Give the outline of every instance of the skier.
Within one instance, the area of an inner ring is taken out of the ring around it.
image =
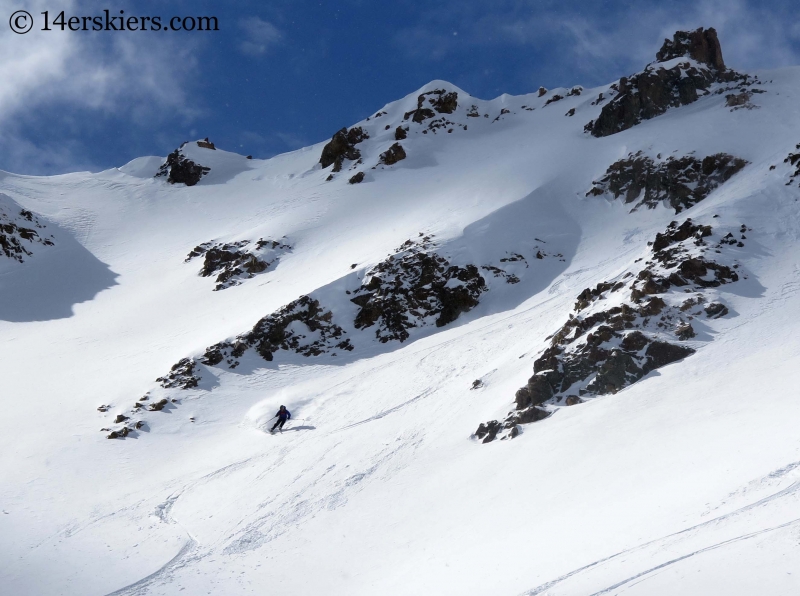
[[[291,414],[284,405],[281,405],[279,410],[275,415],[278,419],[270,431],[270,432],[274,433],[275,429],[279,427],[281,431],[286,421],[291,418]]]

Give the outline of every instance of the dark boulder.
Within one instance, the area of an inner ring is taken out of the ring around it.
[[[474,434],[478,439],[482,439],[482,443],[488,443],[494,440],[498,434],[502,429],[501,423],[495,420],[489,422],[480,424]]]
[[[551,412],[539,407],[531,406],[515,414],[505,425],[514,428],[518,424],[527,424],[540,421],[550,416]]]
[[[402,146],[398,143],[394,143],[389,149],[380,155],[380,162],[386,165],[392,165],[406,158],[406,153]]]
[[[161,411],[167,406],[169,402],[166,398],[164,398],[157,402],[152,403],[150,407],[150,411]]]
[[[643,376],[643,372],[630,355],[623,351],[619,350],[613,350],[611,354],[599,367],[596,377],[587,387],[587,389],[600,395],[610,393],[615,393],[626,386],[634,382]]]
[[[531,406],[539,405],[553,397],[554,393],[552,387],[546,378],[542,375],[534,375],[528,380],[527,385],[516,392],[516,406],[519,411]]]
[[[642,368],[645,375],[651,371],[680,360],[694,353],[694,349],[661,341],[654,341],[648,347],[645,353],[647,360]]]
[[[647,338],[641,331],[635,330],[624,337],[621,343],[621,347],[628,352],[638,352],[645,348],[650,342]]]
[[[659,315],[663,310],[667,306],[663,299],[657,296],[654,296],[644,305],[640,309],[641,315],[646,317]]]
[[[328,167],[334,165],[333,171],[337,172],[341,170],[344,159],[352,160],[356,160],[360,158],[360,151],[354,146],[369,137],[361,127],[355,127],[351,129],[343,128],[333,135],[332,139],[323,148],[319,162],[323,169]]]
[[[705,309],[706,315],[710,318],[719,318],[729,313],[728,308],[724,305],[720,303],[710,303]]]
[[[696,333],[691,324],[686,323],[678,326],[676,330],[676,335],[678,339],[684,341],[695,337]]]
[[[707,225],[694,225],[691,219],[686,219],[682,224],[678,225],[676,221],[671,222],[664,233],[657,233],[654,241],[652,245],[652,249],[655,253],[661,251],[672,244],[686,240],[692,237],[701,240],[711,235],[712,231],[711,227]]]

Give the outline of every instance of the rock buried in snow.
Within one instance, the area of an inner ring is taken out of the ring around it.
[[[392,165],[406,158],[406,153],[402,146],[398,143],[394,143],[389,149],[380,155],[380,162],[386,165]]]
[[[200,380],[199,376],[196,372],[196,364],[192,359],[184,358],[174,365],[173,365],[169,373],[163,377],[155,379],[163,388],[176,388],[185,389],[196,388]],[[158,408],[154,408],[155,404],[151,404],[151,409],[162,409],[163,405]]]
[[[303,296],[278,311],[261,319],[250,332],[239,336],[231,341],[220,342],[208,348],[201,360],[206,366],[216,366],[224,362],[232,369],[237,367],[240,359],[248,349],[253,348],[265,361],[272,361],[275,353],[281,350],[290,351],[306,356],[316,356],[336,350],[349,351],[354,349],[349,339],[344,337],[346,333],[341,327],[333,322],[332,312],[323,308],[318,301],[308,296]]]
[[[152,411],[161,411],[170,403],[165,397],[157,402],[151,403],[149,410]],[[188,388],[186,387],[180,387],[183,388]]]
[[[419,95],[417,101],[417,109],[405,113],[403,119],[408,120],[410,116],[414,123],[422,123],[424,120],[435,117],[437,112],[441,114],[452,114],[456,109],[458,104],[457,100],[458,96],[457,92],[448,92],[443,89],[437,89],[425,92]],[[426,98],[429,104],[433,109],[424,106]]]
[[[626,204],[635,203],[632,212],[642,206],[653,209],[662,203],[672,208],[678,213],[705,199],[710,193],[746,166],[746,161],[727,154],[720,153],[699,159],[692,156],[686,156],[679,158],[670,157],[663,161],[657,162],[646,156],[640,151],[614,163],[608,169],[604,177],[593,183],[593,188],[587,192],[585,196],[600,196],[607,194],[616,199],[621,197]]]
[[[197,184],[203,176],[209,172],[210,168],[196,163],[185,156],[182,150],[186,143],[183,143],[181,147],[170,153],[165,162],[159,169],[154,177],[167,177],[167,181],[171,184],[181,183],[187,186],[193,186]]]
[[[252,278],[256,275],[266,271],[279,260],[284,253],[291,250],[291,246],[282,242],[270,239],[259,239],[255,244],[247,240],[230,243],[217,243],[207,242],[197,246],[186,256],[185,263],[204,255],[204,262],[199,274],[204,277],[209,277],[215,275],[217,284],[214,290],[220,290],[241,284],[244,280]]]
[[[796,153],[789,153],[787,157],[784,159],[784,163],[786,163],[795,168],[794,172],[790,176],[790,181],[786,184],[788,185],[798,177],[800,177],[800,152]],[[797,144],[795,149],[800,149],[800,144]]]
[[[214,143],[209,141],[208,137],[207,136],[204,140],[196,142],[197,146],[203,148],[214,150],[216,150]]]

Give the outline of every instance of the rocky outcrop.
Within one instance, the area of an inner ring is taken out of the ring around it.
[[[182,150],[187,143],[183,143],[181,147],[169,154],[164,164],[162,164],[154,177],[167,177],[167,181],[171,184],[184,184],[187,186],[195,186],[210,170],[210,168],[196,163],[185,156]]]
[[[306,356],[318,356],[324,353],[334,353],[338,350],[349,351],[353,349],[350,340],[344,337],[346,333],[340,326],[334,323],[332,312],[323,308],[317,300],[305,295],[274,313],[263,318],[247,333],[238,337],[233,342],[222,342],[208,348],[201,362],[214,367],[225,360],[230,368],[236,368],[239,359],[247,349],[253,348],[265,361],[272,361],[275,353],[281,350],[290,351]]]
[[[790,185],[792,181],[796,178],[800,177],[800,152],[796,153],[789,153],[786,159],[784,159],[784,163],[786,163],[795,168],[794,172],[790,173],[789,181],[785,184]],[[800,144],[797,144],[795,149],[800,149]]]
[[[657,62],[665,62],[677,58],[687,57],[720,71],[726,70],[721,49],[715,28],[703,29],[702,27],[694,31],[679,31],[675,33],[672,40],[665,39],[661,49],[656,53]]]
[[[632,211],[644,206],[652,209],[662,203],[672,208],[678,213],[705,199],[711,192],[729,179],[748,164],[745,160],[723,153],[707,156],[701,159],[689,155],[677,158],[671,156],[664,160],[660,160],[660,154],[655,160],[645,155],[640,151],[612,164],[600,180],[593,182],[593,188],[587,192],[585,196],[599,196],[607,194],[616,199],[621,197],[625,204],[635,203]]]
[[[369,137],[367,133],[360,127],[354,127],[350,129],[344,128],[334,134],[331,140],[324,147],[319,162],[323,169],[333,165],[332,172],[337,172],[341,171],[345,159],[353,161],[358,160],[361,155],[359,149],[354,146],[358,144]]]
[[[389,149],[380,155],[380,162],[386,165],[392,165],[406,158],[406,153],[402,146],[398,143],[394,143]]]
[[[725,68],[720,45],[714,29],[705,30],[701,28],[693,32],[678,31],[672,40],[666,40],[657,54],[657,62],[648,66],[644,71],[621,79],[616,87],[617,95],[603,107],[598,118],[587,124],[585,129],[596,137],[603,137],[628,129],[644,120],[650,119],[666,112],[669,108],[690,104],[708,92],[713,83],[736,83],[747,85],[753,83],[749,77]],[[695,62],[684,61],[667,68],[662,63],[680,58],[688,58]]]
[[[231,243],[219,243],[207,242],[197,246],[186,257],[185,262],[189,262],[195,258],[204,256],[204,262],[199,274],[204,277],[216,276],[216,284],[215,291],[224,289],[241,284],[244,280],[252,278],[256,275],[266,271],[279,260],[284,253],[291,250],[291,246],[279,241],[268,239],[259,239],[255,244],[247,240]]]
[[[0,195],[0,255],[21,263],[27,258],[33,255],[32,249],[34,245],[49,246],[54,246],[53,235],[45,235],[47,226],[32,212],[21,208],[14,202]]]
[[[164,388],[174,388],[187,389],[196,388],[200,380],[199,372],[196,369],[196,363],[193,359],[187,358],[183,358],[179,362],[172,366],[170,372],[163,376],[155,380]]]
[[[452,114],[456,109],[458,105],[458,96],[457,92],[448,92],[442,89],[436,89],[434,90],[425,92],[419,95],[417,101],[417,108],[404,114],[404,120],[410,119],[416,123],[421,123],[425,120],[436,116],[436,113],[443,114]],[[427,98],[427,104],[432,107],[424,106]]]
[[[658,233],[651,244],[652,256],[636,274],[628,272],[619,280],[602,282],[593,289],[586,288],[579,295],[572,315],[550,338],[550,346],[533,362],[533,375],[515,394],[515,408],[505,420],[482,424],[474,434],[485,443],[499,438],[512,438],[518,434],[520,425],[544,419],[562,406],[579,404],[587,398],[616,392],[638,381],[652,371],[685,358],[695,352],[695,347],[673,343],[688,341],[697,335],[690,321],[699,318],[710,319],[728,314],[727,308],[719,303],[709,303],[700,291],[739,280],[735,268],[707,258],[708,253],[718,255],[726,244],[724,236],[714,243],[712,227],[695,223],[689,218],[682,223],[672,222],[663,233]],[[685,299],[686,292],[694,295]]]
[[[459,266],[451,265],[448,260],[432,251],[431,237],[427,236],[418,242],[407,241],[396,252],[367,272],[361,286],[353,294],[352,302],[361,308],[355,319],[355,328],[362,329],[375,327],[375,337],[383,343],[393,340],[402,342],[409,338],[409,329],[434,324],[439,328],[454,321],[463,313],[477,306],[480,294],[486,290],[485,280],[474,265]]]

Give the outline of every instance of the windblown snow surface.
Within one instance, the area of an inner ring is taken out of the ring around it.
[[[363,162],[347,161],[331,181],[318,163],[324,143],[264,161],[187,144],[184,155],[211,169],[194,187],[153,178],[163,159],[141,158],[119,169],[42,178],[0,173],[4,207],[29,210],[53,231],[54,246],[39,247],[23,262],[0,258],[0,509],[0,594],[17,595],[329,594],[671,595],[678,594],[800,594],[800,260],[800,189],[786,158],[800,141],[800,68],[757,73],[764,93],[752,96],[753,108],[730,110],[723,95],[711,94],[612,136],[594,139],[582,129],[601,109],[591,103],[609,87],[480,100],[437,80],[358,124],[370,137],[358,144]],[[505,418],[551,336],[567,319],[581,290],[618,277],[652,254],[647,244],[673,220],[711,225],[716,237],[748,227],[743,247],[725,246],[740,280],[703,292],[730,310],[724,317],[695,319],[696,337],[681,343],[697,351],[620,391],[561,408],[512,439],[483,444],[472,435],[480,422]],[[525,256],[514,284],[480,270],[488,286],[478,306],[443,327],[420,324],[406,341],[378,342],[373,327],[355,329],[351,297],[371,268],[422,232],[452,264],[497,265],[512,253]],[[200,358],[208,346],[235,338],[301,295],[311,295],[332,313],[355,349],[309,356],[279,350],[270,362],[249,350],[235,369],[197,364],[201,379],[194,389],[164,388],[154,381],[183,358]],[[612,163],[640,150],[650,158],[725,153],[747,160],[747,166],[698,204],[678,214],[664,204],[649,210],[587,193]],[[221,292],[187,254],[201,243],[253,242],[280,238],[293,248],[267,270]],[[435,89],[458,92],[458,108],[443,127],[426,133],[403,114],[417,108],[417,95]],[[409,126],[405,160],[383,166],[379,156],[394,143],[397,126]],[[124,438],[106,439],[118,413],[144,424]],[[294,413],[282,434],[269,435],[270,418],[282,403]],[[160,399],[171,400],[158,412],[146,407]],[[358,170],[366,174],[360,185],[347,182]],[[143,408],[131,409],[149,391]]]

